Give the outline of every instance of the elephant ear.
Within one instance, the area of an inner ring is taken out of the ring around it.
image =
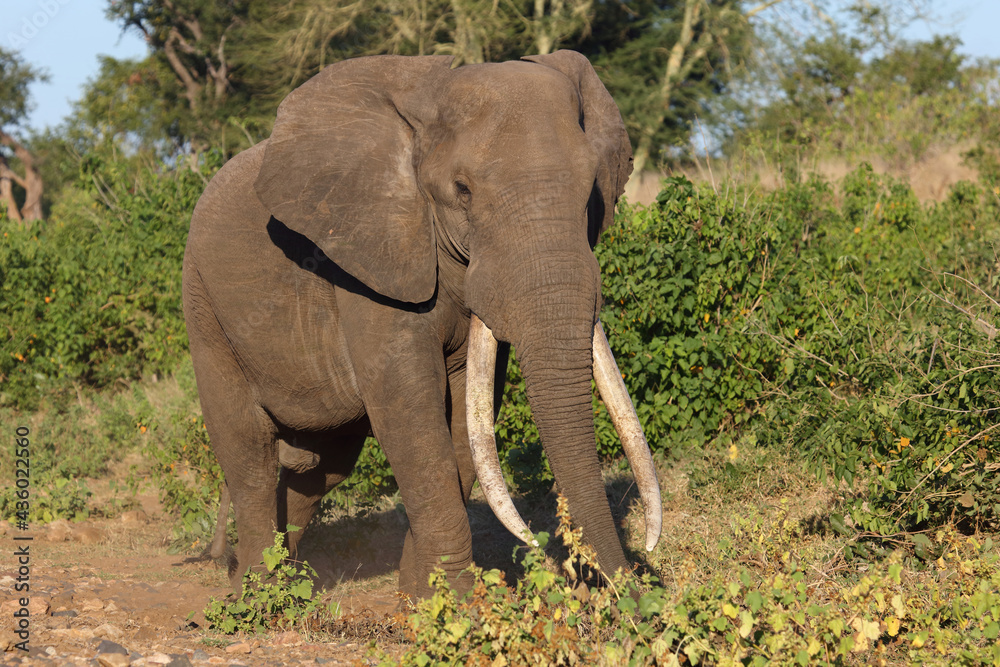
[[[257,196],[270,213],[286,226],[312,240],[331,260],[374,291],[396,300],[420,304],[433,296],[436,288],[436,248],[430,207],[418,188],[414,164],[419,131],[435,112],[420,90],[439,90],[436,80],[448,74],[452,57],[419,57],[380,56],[348,60],[330,66],[292,92],[280,105],[255,186]]]
[[[578,52],[567,50],[560,50],[550,54],[523,57],[522,59],[544,65],[561,72],[577,86],[581,100],[584,132],[599,156],[599,163],[596,184],[600,201],[592,202],[591,208],[603,209],[596,212],[602,232],[613,224],[615,204],[623,192],[632,168],[633,159],[630,142],[618,108],[586,57]]]

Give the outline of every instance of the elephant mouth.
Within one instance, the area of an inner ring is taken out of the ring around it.
[[[497,342],[491,330],[473,313],[471,317],[467,363],[467,425],[476,473],[488,502],[495,515],[512,534],[526,543],[537,546],[528,528],[512,502],[501,472],[495,439],[494,410],[494,382]],[[662,524],[662,504],[652,456],[633,405],[599,320],[594,324],[593,343],[593,365],[595,382],[622,443],[627,458],[632,469],[644,508],[646,533],[645,548],[651,552],[659,540]]]

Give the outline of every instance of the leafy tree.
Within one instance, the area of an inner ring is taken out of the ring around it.
[[[896,83],[906,83],[915,95],[931,94],[960,85],[965,57],[957,52],[963,42],[954,35],[941,36],[936,34],[930,41],[902,42],[896,45],[884,56],[873,62],[868,78],[873,85]]]
[[[112,0],[106,14],[126,29],[139,32],[151,47],[151,57],[139,62],[103,59],[101,73],[90,86],[81,107],[83,124],[109,123],[114,134],[130,134],[146,146],[166,138],[174,150],[202,151],[212,145],[230,152],[265,136],[277,105],[289,91],[332,62],[363,55],[384,54],[453,54],[459,64],[516,58],[527,53],[546,53],[587,32],[594,0],[512,0],[502,3],[485,0],[296,0],[280,5],[260,0],[233,0],[213,4],[198,0]]]
[[[803,163],[807,164],[823,153],[869,159],[875,153],[902,169],[921,157],[932,145],[953,146],[973,142],[980,146],[996,146],[996,124],[991,91],[1000,77],[1000,63],[984,61],[970,64],[958,52],[962,42],[955,36],[937,36],[925,41],[909,41],[882,35],[881,29],[874,34],[861,31],[849,37],[835,30],[826,36],[809,38],[780,65],[783,73],[774,96],[762,108],[748,115],[748,122],[726,149],[732,155],[750,148],[760,148],[768,158],[782,162],[785,173],[795,177]]]
[[[71,133],[95,141],[114,139],[130,145],[136,150],[151,151],[180,139],[177,135],[185,124],[185,110],[170,93],[175,92],[170,85],[171,72],[153,59],[118,59],[108,56],[100,56],[100,68],[96,76],[88,81],[82,98],[75,103],[71,123]]]
[[[45,74],[25,63],[19,54],[0,48],[0,199],[6,206],[7,215],[14,220],[28,222],[43,218],[42,206],[43,182],[34,156],[22,140],[17,137],[16,130],[23,122],[30,108],[28,88],[34,81],[42,81],[47,78]]]
[[[607,3],[600,5],[591,35],[579,45],[590,56],[621,110],[634,145],[635,171],[639,172],[665,148],[683,143],[689,135],[691,122],[710,113],[706,103],[725,91],[735,69],[745,59],[752,35],[749,19],[776,1],[770,0],[747,10],[739,0],[640,0],[633,3]]]
[[[261,45],[241,42],[241,31],[245,28],[254,2],[247,0],[208,2],[201,0],[111,0],[106,13],[109,18],[119,22],[125,29],[139,31],[151,49],[151,55],[144,61],[130,65],[105,61],[96,85],[98,97],[104,87],[111,98],[139,85],[138,97],[155,99],[157,133],[163,131],[177,144],[196,154],[213,146],[232,151],[245,146],[241,122],[232,120],[273,112],[274,104],[268,103],[266,94],[258,103],[260,82],[254,71],[253,59]],[[92,106],[100,108],[101,100],[93,99]],[[132,116],[131,123],[140,120]]]

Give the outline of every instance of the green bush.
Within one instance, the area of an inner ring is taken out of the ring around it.
[[[604,278],[603,290],[606,304],[600,316],[649,440],[657,450],[689,440],[699,444],[728,424],[745,420],[762,390],[762,376],[774,375],[776,360],[769,340],[741,335],[762,298],[770,289],[775,254],[786,240],[775,220],[754,206],[738,207],[732,199],[720,197],[681,178],[671,179],[653,206],[637,212],[611,229],[597,251]],[[602,454],[617,452],[617,437],[606,427],[600,429]]]
[[[55,210],[50,220],[29,228],[0,215],[0,305],[9,338],[0,357],[1,402],[27,410],[37,405],[43,396],[69,395],[80,386],[104,387],[148,373],[170,372],[188,349],[181,307],[181,266],[191,212],[208,179],[219,166],[219,158],[209,156],[196,171],[185,168],[146,168],[133,172],[123,160],[90,156],[81,166],[80,195]]]
[[[170,550],[174,552],[197,550],[211,541],[215,530],[217,515],[215,501],[220,497],[223,480],[222,470],[210,445],[203,418],[175,412],[166,430],[167,436],[151,438],[143,451],[151,464],[151,478],[158,488],[164,508],[176,518]]]
[[[0,492],[0,519],[12,521],[21,520],[33,525],[44,524],[60,519],[79,521],[87,518],[92,514],[88,501],[92,494],[84,483],[79,480],[51,475],[45,475],[34,479],[27,505],[21,504],[15,485],[9,485]],[[24,506],[29,508],[26,512]]]

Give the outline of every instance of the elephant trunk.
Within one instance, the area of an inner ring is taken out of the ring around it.
[[[595,548],[602,571],[608,576],[628,566],[612,517],[597,452],[593,420],[592,393],[592,337],[596,307],[595,298],[587,321],[570,323],[560,318],[556,322],[544,313],[532,319],[531,328],[513,341],[525,380],[526,392],[539,435],[560,491],[566,496],[574,523],[582,528],[584,539]]]
[[[523,326],[506,332],[516,348],[525,378],[529,402],[546,452],[561,491],[566,495],[574,521],[583,528],[584,538],[595,548],[602,570],[609,575],[627,565],[608,505],[595,445],[590,383],[596,358],[605,375],[619,372],[607,370],[607,358],[614,364],[598,323],[595,329],[599,276],[592,254],[586,267],[577,265],[572,290],[551,283],[526,293],[519,310]],[[468,388],[470,438],[481,484],[495,513],[515,535],[524,539],[526,527],[511,503],[499,471],[492,425],[492,382],[493,336],[474,314],[470,335]],[[626,392],[614,390],[617,419],[616,426],[630,444],[625,448],[633,465],[647,509],[647,548],[654,544],[659,533],[660,501],[652,462]],[[594,290],[580,290],[580,273],[594,276]],[[602,341],[606,351],[594,350],[595,338]],[[646,450],[644,455],[635,454],[639,445]],[[630,410],[621,409],[622,396]]]

